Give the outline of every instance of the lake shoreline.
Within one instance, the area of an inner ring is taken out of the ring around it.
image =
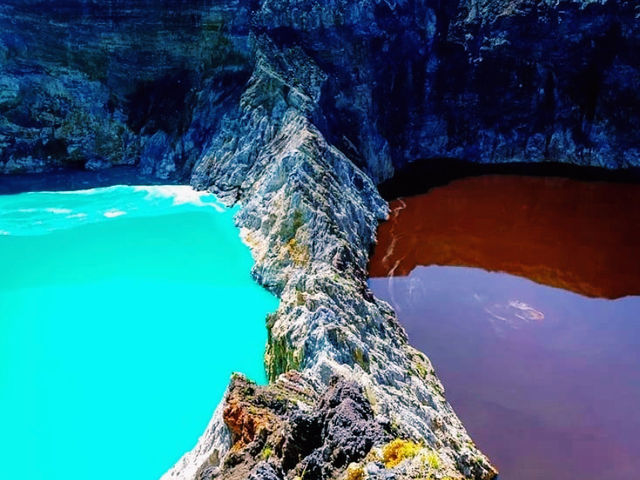
[[[70,191],[106,187],[117,185],[142,186],[155,185],[188,185],[188,182],[181,182],[175,179],[162,179],[155,176],[142,174],[137,166],[116,166],[107,169],[97,170],[74,170],[62,169],[50,172],[7,175],[0,177],[0,195],[6,195],[30,192],[56,191]]]

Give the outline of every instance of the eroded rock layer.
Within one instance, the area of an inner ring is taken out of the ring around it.
[[[118,0],[9,0],[0,5],[0,173],[38,172],[61,168],[101,169],[114,165],[139,165],[143,172],[163,177],[188,175],[203,142],[214,131],[223,112],[233,107],[251,70],[250,61],[246,55],[250,2],[193,0],[186,1]],[[211,92],[204,106],[200,102],[201,92]]]
[[[409,346],[405,335],[389,306],[373,297],[366,284],[368,255],[378,221],[387,215],[387,207],[370,179],[343,154],[328,142],[310,119],[316,111],[326,73],[299,47],[279,49],[267,35],[254,38],[256,68],[241,99],[238,114],[225,119],[223,132],[214,138],[211,148],[195,168],[192,181],[198,188],[208,188],[230,203],[239,201],[243,207],[236,218],[244,238],[253,251],[256,262],[253,272],[258,281],[281,298],[280,309],[268,318],[269,337],[265,362],[273,385],[265,388],[265,396],[281,390],[291,379],[282,375],[296,369],[300,383],[321,398],[334,378],[358,385],[363,394],[350,402],[355,409],[371,409],[381,433],[343,459],[338,440],[331,441],[332,432],[325,429],[310,430],[323,451],[301,452],[294,460],[284,458],[275,448],[269,461],[279,478],[341,478],[348,463],[365,462],[359,468],[368,469],[370,478],[386,478],[387,470],[377,458],[366,458],[372,447],[381,448],[387,438],[406,439],[420,445],[410,460],[397,466],[398,474],[408,476],[430,468],[426,458],[430,455],[438,461],[433,478],[491,478],[495,472],[486,459],[475,447],[444,397],[442,388],[427,358]],[[215,417],[196,450],[186,456],[165,478],[188,478],[205,464],[207,475],[229,475],[240,467],[222,462],[214,468],[208,458],[223,458],[229,447],[234,457],[252,447],[243,434],[212,441],[223,420],[230,425],[224,410]],[[241,421],[255,425],[263,437],[281,436],[294,427],[291,407],[276,422],[273,410],[243,410],[258,417]],[[312,412],[318,408],[313,402],[298,401],[298,408]],[[265,465],[260,463],[250,474],[258,479],[264,473]],[[310,467],[327,462],[327,468]],[[230,431],[238,430],[235,419]]]
[[[103,0],[6,0],[0,10],[0,172],[40,171],[60,167],[103,168],[113,164],[132,163],[163,176],[186,176],[207,145],[209,137],[220,129],[219,118],[233,109],[255,62],[250,39],[253,34],[266,34],[280,47],[300,46],[326,74],[312,119],[325,137],[376,180],[388,177],[394,166],[421,159],[453,157],[479,162],[552,161],[617,168],[640,164],[640,57],[640,6],[628,0],[480,0],[357,0],[310,1],[306,0],[168,0],[162,2]]]

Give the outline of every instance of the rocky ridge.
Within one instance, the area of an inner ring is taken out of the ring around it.
[[[291,389],[291,371],[296,371],[296,389],[303,385],[307,395],[282,395],[297,400],[273,407],[249,402],[242,415],[242,424],[251,424],[252,435],[215,436],[224,421],[229,426],[228,406],[237,398],[237,379],[232,385],[224,407],[218,412],[198,446],[164,477],[169,478],[340,478],[349,463],[363,461],[372,449],[395,437],[420,443],[423,453],[396,467],[396,479],[426,468],[426,455],[433,455],[439,468],[432,472],[433,478],[492,478],[496,472],[474,445],[445,399],[443,389],[426,357],[409,346],[404,332],[388,305],[375,299],[367,287],[367,261],[378,221],[386,217],[387,207],[369,177],[327,141],[311,121],[326,75],[299,47],[280,50],[268,37],[255,37],[256,68],[241,99],[239,116],[228,118],[223,131],[194,170],[193,185],[209,189],[228,203],[239,202],[242,206],[236,221],[257,262],[252,272],[258,281],[281,298],[280,308],[267,319],[269,337],[265,362],[272,386],[250,388],[264,398]],[[371,410],[366,419],[376,422],[370,441],[345,455],[339,452],[362,440],[361,436],[310,428],[318,448],[291,455],[284,445],[296,441],[298,410],[312,416],[322,409],[313,399],[325,396],[332,383],[347,384],[360,393],[344,407],[349,415]],[[374,460],[365,462],[371,478],[387,478],[389,472]],[[267,446],[273,453],[267,462],[256,463],[256,451]],[[235,419],[230,431],[238,430]]]

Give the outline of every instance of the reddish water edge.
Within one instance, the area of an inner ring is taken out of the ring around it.
[[[589,296],[615,298],[640,292],[640,185],[577,181],[568,179],[507,176],[487,176],[458,180],[445,187],[436,188],[427,194],[393,201],[391,219],[378,230],[378,246],[372,259],[370,271],[372,277],[408,275],[417,265],[447,265],[470,266],[522,276],[547,285],[564,288]]]
[[[392,202],[392,219],[379,228],[379,242],[372,259],[370,285],[376,295],[393,305],[413,345],[429,355],[447,391],[447,396],[475,440],[500,469],[500,480],[640,479],[640,261],[640,186],[512,176],[491,176],[460,180],[422,195]]]

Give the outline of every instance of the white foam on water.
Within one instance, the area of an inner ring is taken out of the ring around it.
[[[49,213],[57,214],[61,214],[68,215],[72,213],[72,209],[60,208],[45,208],[45,211]]]
[[[120,210],[114,209],[108,211],[103,214],[105,218],[115,218],[126,214],[127,212]]]
[[[101,187],[86,189],[75,190],[61,191],[48,191],[30,192],[26,192],[27,195],[47,194],[64,195],[94,195],[108,192],[115,191],[122,189],[128,189],[132,187],[125,185],[114,185],[107,187]]]
[[[225,211],[225,206],[219,202],[215,196],[208,192],[198,191],[187,185],[166,185],[164,186],[142,186],[134,187],[135,191],[141,191],[146,193],[148,199],[159,198],[171,198],[174,206],[189,204],[201,207],[212,207],[219,212]]]
[[[4,230],[0,230],[0,236],[7,236],[11,235],[10,232]]]
[[[84,190],[40,192],[29,192],[12,196],[4,201],[0,200],[0,216],[3,220],[0,224],[0,230],[9,232],[13,235],[31,235],[44,234],[54,231],[107,220],[123,216],[133,217],[161,215],[171,213],[174,207],[185,208],[208,208],[220,213],[228,210],[212,193],[198,191],[187,185],[133,186],[117,185]]]
[[[520,311],[520,313],[515,313],[516,316],[521,319],[527,321],[531,320],[540,321],[544,320],[545,316],[542,312],[536,309],[524,302],[517,300],[509,300],[509,306]]]

